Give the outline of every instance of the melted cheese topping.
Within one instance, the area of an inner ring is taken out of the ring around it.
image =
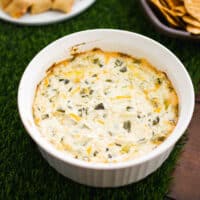
[[[166,139],[173,130],[177,122],[178,114],[178,100],[177,95],[171,83],[164,72],[159,71],[153,67],[144,59],[137,59],[120,53],[104,52],[98,49],[75,55],[73,59],[63,61],[54,65],[47,71],[47,75],[39,84],[35,95],[35,99],[33,105],[33,114],[35,122],[43,136],[58,149],[75,158],[91,162],[100,162],[104,163],[115,162],[121,162],[139,157],[150,152]]]

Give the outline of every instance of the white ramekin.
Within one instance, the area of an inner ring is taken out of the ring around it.
[[[35,56],[26,69],[23,75],[19,86],[18,95],[18,106],[20,115],[23,123],[26,129],[29,134],[39,147],[40,152],[50,165],[63,175],[77,182],[91,186],[100,187],[114,187],[126,185],[140,180],[147,176],[159,168],[169,155],[178,139],[182,136],[190,121],[193,113],[194,105],[194,89],[190,78],[183,65],[177,57],[166,48],[157,42],[139,34],[125,31],[108,29],[98,29],[96,30],[89,30],[76,33],[69,35],[57,40],[46,47]],[[179,119],[176,127],[171,135],[157,148],[148,154],[137,159],[121,163],[103,164],[95,164],[82,161],[66,156],[64,153],[59,151],[50,144],[41,136],[34,123],[32,113],[32,104],[36,86],[45,75],[45,71],[54,63],[70,56],[71,51],[82,51],[89,50],[96,47],[109,51],[117,51],[132,55],[139,58],[143,57],[148,59],[151,63],[159,69],[167,73],[175,88],[178,94],[179,100]]]

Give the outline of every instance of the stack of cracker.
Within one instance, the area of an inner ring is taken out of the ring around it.
[[[200,34],[200,0],[150,0],[162,14],[170,26],[183,29],[193,34]]]

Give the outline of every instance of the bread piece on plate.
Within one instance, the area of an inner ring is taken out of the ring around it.
[[[31,14],[36,14],[44,12],[48,10],[52,7],[52,0],[34,0],[32,5],[31,8]]]
[[[26,13],[28,9],[32,4],[32,2],[35,0],[12,0],[12,2],[8,4],[9,5],[5,8],[5,12],[6,12],[10,15],[15,18],[18,18],[22,16]]]
[[[74,0],[54,0],[53,2],[52,9],[62,11],[66,13],[70,12],[74,2]]]
[[[2,8],[6,8],[4,7],[8,6],[9,2],[10,4],[12,0],[0,0],[0,7]]]

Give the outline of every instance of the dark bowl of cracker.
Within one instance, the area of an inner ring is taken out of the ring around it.
[[[145,14],[150,21],[158,31],[168,36],[172,37],[185,39],[198,40],[200,41],[200,0],[141,0],[140,2]]]

